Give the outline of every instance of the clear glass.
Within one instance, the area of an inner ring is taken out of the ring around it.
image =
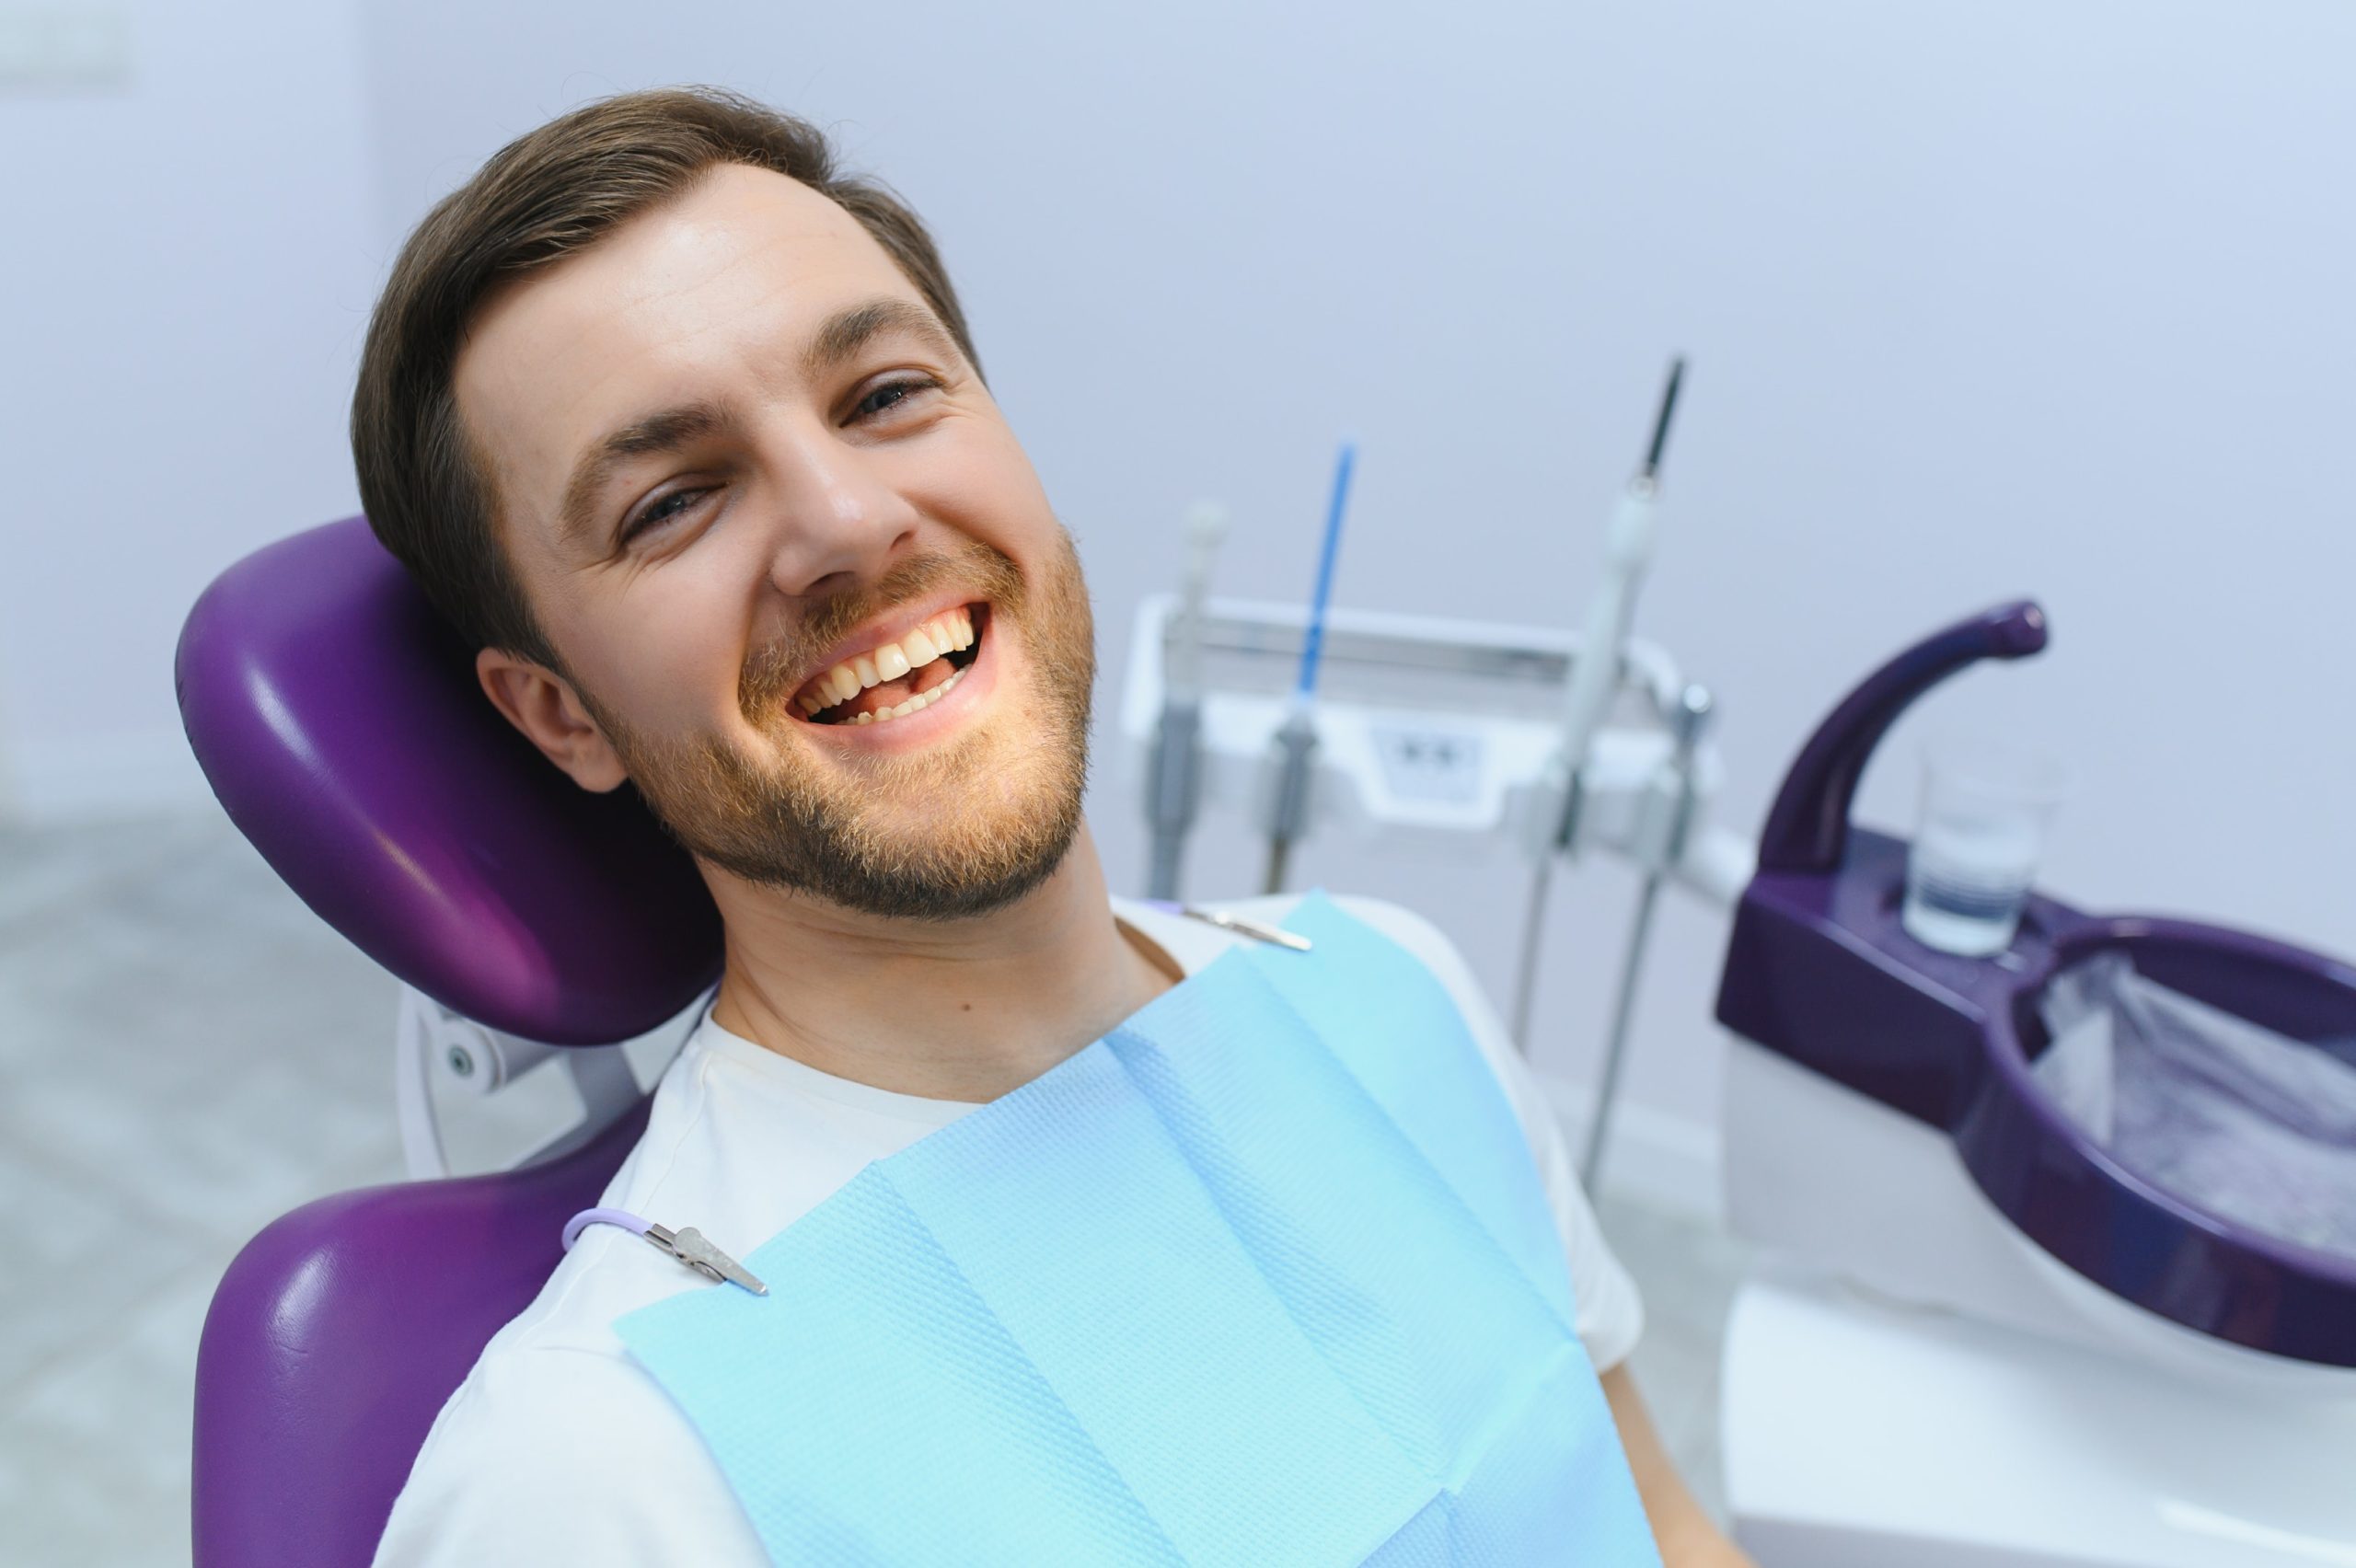
[[[1926,749],[1921,822],[1910,852],[1901,921],[1907,932],[1924,945],[1961,955],[1984,956],[2004,951],[2011,943],[2038,863],[2051,817],[2068,790],[2061,763],[2045,754],[2007,742],[1958,738],[1935,742]]]

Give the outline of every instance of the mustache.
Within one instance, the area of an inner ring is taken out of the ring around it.
[[[749,655],[739,678],[739,704],[747,720],[756,723],[785,707],[791,697],[815,672],[814,662],[863,622],[956,582],[969,585],[974,598],[990,603],[994,612],[1021,617],[1024,593],[1022,574],[1011,559],[992,546],[976,541],[954,552],[932,552],[899,562],[866,585],[831,596],[814,606],[795,628]]]

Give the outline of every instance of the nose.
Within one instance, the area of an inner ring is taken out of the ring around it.
[[[879,575],[914,542],[918,518],[917,508],[890,480],[886,464],[873,449],[849,444],[819,421],[816,427],[780,432],[767,459],[774,477],[777,520],[768,569],[773,587],[791,599],[838,594]]]

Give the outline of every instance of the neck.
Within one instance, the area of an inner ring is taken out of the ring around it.
[[[1113,917],[1092,838],[1084,824],[1059,867],[1040,887],[1006,909],[964,920],[929,922],[867,916],[706,870],[726,931],[725,969],[712,1016],[722,1028],[827,1073],[892,1091],[936,1099],[986,1102],[1022,1086],[1112,1030],[1175,978],[1126,937]]]

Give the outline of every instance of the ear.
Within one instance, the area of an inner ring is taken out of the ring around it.
[[[477,654],[478,679],[490,700],[508,721],[583,789],[600,793],[613,790],[627,778],[619,757],[569,682],[542,665],[498,649],[485,648]]]

